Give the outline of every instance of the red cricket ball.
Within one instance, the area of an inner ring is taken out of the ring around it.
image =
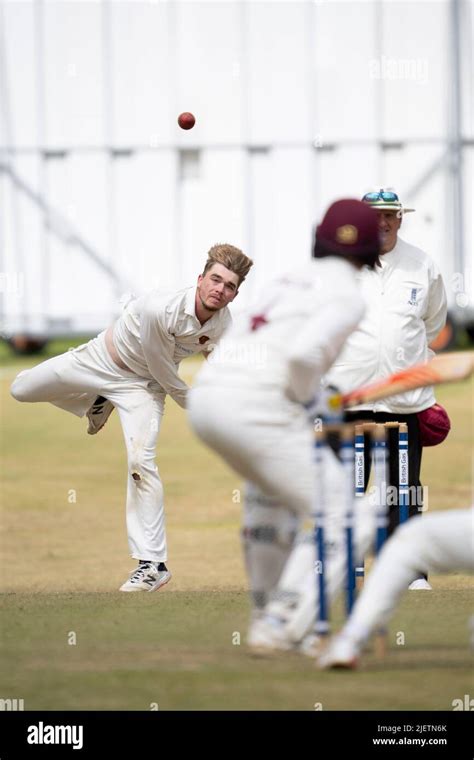
[[[195,124],[195,118],[193,114],[189,112],[185,112],[180,114],[177,121],[180,127],[184,130],[188,130],[192,128]]]

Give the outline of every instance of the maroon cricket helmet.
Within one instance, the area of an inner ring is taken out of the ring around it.
[[[333,203],[328,209],[322,221],[316,230],[313,252],[314,258],[320,258],[331,255],[360,257],[362,263],[372,266],[377,262],[380,251],[380,243],[377,213],[367,204],[355,199],[342,199]]]

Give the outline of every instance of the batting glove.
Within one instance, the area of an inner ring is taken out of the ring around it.
[[[313,425],[320,418],[323,422],[331,424],[338,423],[343,421],[343,408],[341,402],[341,394],[334,386],[327,386],[317,394],[308,402],[303,405],[307,413],[308,421]]]

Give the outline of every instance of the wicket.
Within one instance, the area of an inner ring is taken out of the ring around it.
[[[377,424],[382,425],[387,431],[391,428],[398,428],[398,447],[399,469],[398,497],[399,513],[399,522],[403,524],[408,518],[409,491],[408,482],[408,428],[407,423],[392,422],[380,423],[367,423],[355,424],[355,498],[364,496],[365,467],[364,446],[364,431],[371,432]],[[362,587],[366,568],[362,564],[355,568],[355,579],[357,591]],[[377,466],[377,457],[373,456],[375,470]],[[377,443],[374,448],[377,449]]]
[[[364,564],[355,567],[354,535],[355,519],[354,500],[363,496],[365,491],[364,433],[369,433],[371,442],[370,453],[374,468],[374,483],[377,496],[376,511],[376,553],[380,551],[386,538],[388,518],[387,513],[386,485],[388,481],[388,452],[387,447],[388,431],[392,428],[398,428],[399,479],[398,488],[399,518],[401,523],[408,519],[408,428],[406,423],[392,422],[380,423],[362,422],[357,424],[327,425],[324,430],[316,432],[315,447],[315,504],[314,514],[318,600],[315,630],[318,635],[325,636],[330,632],[329,607],[327,594],[325,566],[326,556],[325,538],[326,524],[326,484],[324,474],[324,457],[328,445],[327,434],[338,433],[340,438],[339,456],[345,473],[344,502],[344,515],[346,582],[346,614],[350,615],[355,599],[356,590],[360,588],[364,577]]]

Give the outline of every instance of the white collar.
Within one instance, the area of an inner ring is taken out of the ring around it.
[[[399,248],[400,248],[399,244],[400,240],[397,236],[397,241],[394,247],[388,252],[380,256],[380,261],[383,268],[388,265],[392,265],[398,257],[399,253]]]
[[[196,286],[192,286],[187,289],[185,299],[184,310],[185,314],[193,317],[196,319],[198,319],[195,312]]]

